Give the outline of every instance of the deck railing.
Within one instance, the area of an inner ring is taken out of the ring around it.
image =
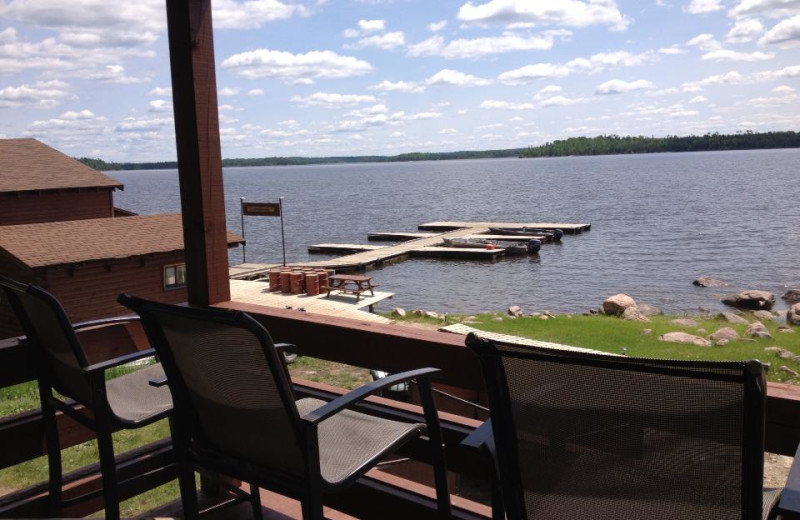
[[[394,372],[432,365],[443,370],[438,385],[450,393],[471,401],[484,402],[478,365],[464,345],[462,336],[423,329],[314,315],[235,302],[226,302],[217,306],[249,312],[265,325],[276,341],[294,343],[302,354],[357,366]],[[349,492],[325,500],[333,507],[356,516],[389,518],[434,517],[433,490],[423,485],[409,487],[408,482],[381,472],[373,472]],[[458,413],[441,412],[449,468],[454,472],[488,480],[490,468],[484,454],[474,449],[460,446],[460,442],[481,423],[481,410],[444,398],[437,403],[441,409]],[[766,451],[792,456],[800,440],[800,387],[771,383],[768,390]],[[118,456],[122,473],[136,478],[120,490],[123,500],[176,478],[169,439],[164,439]],[[45,454],[41,414],[35,410],[0,419],[0,470]],[[146,348],[146,342],[138,325],[124,325],[81,331],[81,338],[94,360]],[[12,340],[0,341],[0,388],[35,380],[35,366],[27,348]],[[47,489],[44,483],[0,497],[0,517],[41,517],[46,515]],[[100,487],[99,467],[92,465],[65,475],[66,497],[82,494]],[[371,398],[365,406],[369,412],[388,417],[421,417],[421,410],[416,406],[380,398]],[[59,422],[62,449],[90,440],[93,433],[61,415]],[[297,395],[329,399],[345,391],[331,386],[296,380]],[[489,518],[490,508],[471,501],[455,498],[455,513],[457,518]],[[102,500],[95,498],[80,503],[63,513],[68,516],[86,515],[102,508]],[[411,443],[402,455],[425,462],[425,445]]]

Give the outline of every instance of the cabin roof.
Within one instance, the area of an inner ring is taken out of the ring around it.
[[[184,247],[181,214],[158,214],[122,217],[0,226],[0,253],[4,252],[29,268],[50,267],[102,260],[121,259],[157,253],[182,251]],[[244,238],[227,231],[227,246],[234,246],[244,242]]]
[[[123,184],[111,177],[97,171],[35,139],[29,138],[19,139],[0,139],[0,193],[79,188],[124,188]]]

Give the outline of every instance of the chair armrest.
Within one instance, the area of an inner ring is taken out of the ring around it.
[[[333,400],[301,417],[304,420],[312,424],[317,424],[353,404],[385,388],[404,382],[422,377],[428,377],[441,371],[435,368],[421,368],[392,375],[369,383]]]
[[[282,352],[291,353],[296,349],[296,345],[288,343],[275,343],[274,346],[275,347],[277,351]]]
[[[488,419],[479,427],[462,440],[460,444],[467,447],[476,448],[480,448],[484,446],[488,447],[489,443],[494,443],[493,433],[491,419]]]
[[[166,376],[162,377],[164,378],[158,379],[154,379],[148,380],[148,384],[153,387],[161,387],[165,386],[168,382]]]
[[[126,316],[107,318],[85,321],[72,324],[73,330],[77,331],[91,327],[124,323],[135,321],[140,321],[140,316],[132,314]]]
[[[100,372],[105,372],[107,369],[122,365],[146,357],[154,356],[157,354],[153,348],[135,352],[105,361],[90,365],[83,368],[84,373],[88,375],[94,374]]]
[[[779,502],[777,508],[785,518],[800,518],[800,461],[800,446],[798,446],[786,483]]]

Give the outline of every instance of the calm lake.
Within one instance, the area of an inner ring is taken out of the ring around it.
[[[521,305],[524,311],[578,312],[597,307],[608,296],[620,291],[670,312],[696,312],[700,306],[721,310],[719,295],[745,289],[764,289],[780,295],[789,287],[800,287],[800,184],[798,180],[800,149],[584,157],[513,159],[278,167],[226,168],[225,189],[228,228],[241,234],[239,199],[270,202],[283,195],[288,262],[324,258],[306,253],[307,245],[324,242],[366,243],[369,231],[414,231],[420,223],[439,220],[591,222],[592,231],[565,236],[561,244],[544,244],[539,256],[509,258],[493,262],[412,259],[371,273],[382,290],[397,293],[381,310],[395,306],[462,313],[504,310],[509,304]],[[140,213],[176,212],[180,210],[176,171],[109,172],[126,186],[116,194],[116,205]],[[281,262],[280,218],[245,217],[248,262]],[[690,282],[702,274],[729,281],[732,287],[720,289],[696,288]],[[230,253],[231,264],[242,263],[241,247]]]

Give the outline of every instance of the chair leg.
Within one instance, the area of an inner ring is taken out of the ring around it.
[[[263,516],[262,511],[260,496],[260,491],[258,487],[250,483],[251,506],[252,505],[254,516],[253,514],[255,520],[262,520]]]
[[[47,391],[48,396],[43,394],[41,399],[48,463],[48,471],[49,477],[48,490],[49,494],[48,511],[49,516],[54,517],[61,517],[61,511],[62,489],[63,481],[60,442],[54,408],[49,404],[48,399],[52,397],[51,393]]]
[[[179,459],[177,462],[178,470],[178,476],[181,499],[183,510],[183,517],[188,520],[195,520],[199,518],[199,509],[194,468],[192,464]]]
[[[313,495],[301,501],[302,507],[303,520],[324,520],[323,508],[323,504],[320,496],[316,496]]]
[[[441,519],[451,519],[451,506],[447,478],[445,450],[438,417],[433,399],[430,381],[421,377],[417,382],[419,389],[420,399],[422,403],[427,425],[432,459],[433,462],[438,514]]]
[[[495,477],[493,477],[491,483],[491,495],[492,517],[493,520],[504,520],[505,516],[505,513],[503,505],[502,492],[499,480]]]
[[[119,499],[116,475],[116,467],[113,448],[113,442],[110,429],[107,421],[98,418],[96,421],[97,431],[97,438],[103,488],[105,514],[105,518],[109,520],[116,520],[120,519]]]

